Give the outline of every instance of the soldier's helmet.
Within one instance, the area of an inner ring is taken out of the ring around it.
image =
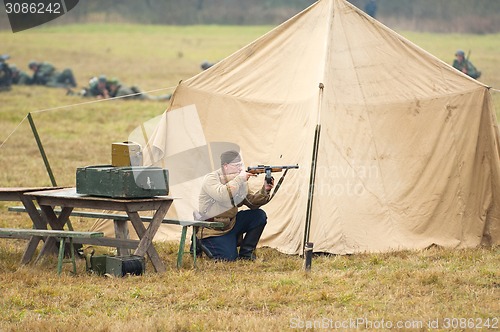
[[[100,75],[98,78],[98,82],[105,83],[107,82],[107,79],[105,75]]]
[[[201,64],[201,68],[204,70],[205,70],[211,67],[213,64],[207,61],[203,61]]]
[[[30,61],[28,65],[28,68],[32,69],[33,68],[39,65],[39,62],[35,61]]]
[[[460,50],[457,50],[455,54],[456,56],[458,55],[463,57],[464,55],[465,57],[465,53],[464,51],[459,49]]]

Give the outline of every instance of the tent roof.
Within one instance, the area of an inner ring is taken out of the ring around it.
[[[385,103],[452,94],[476,88],[482,84],[464,75],[458,75],[456,70],[364,13],[346,1],[321,0],[274,29],[198,75],[181,83],[191,88],[221,95],[227,95],[253,102],[270,103],[298,101],[317,96],[319,83],[324,83],[326,91],[336,94],[343,103]]]

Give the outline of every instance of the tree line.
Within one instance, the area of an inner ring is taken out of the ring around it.
[[[73,10],[60,21],[64,23],[109,22],[125,22],[147,24],[182,25],[205,24],[236,25],[278,25],[315,2],[311,0],[185,0],[181,1],[165,0],[81,0]],[[376,18],[388,26],[417,31],[470,33],[493,33],[500,32],[500,0],[375,0],[377,5]],[[358,8],[363,9],[369,0],[349,0]]]

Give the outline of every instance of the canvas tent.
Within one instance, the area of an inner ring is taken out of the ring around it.
[[[499,176],[499,133],[488,87],[466,76],[383,25],[344,0],[320,0],[263,36],[201,73],[180,83],[174,93],[169,107],[161,117],[151,137],[145,158],[171,170],[171,194],[178,197],[169,216],[183,220],[191,219],[192,211],[197,208],[197,196],[203,173],[217,167],[217,151],[231,144],[241,149],[246,164],[300,164],[300,170],[289,172],[279,192],[265,208],[269,221],[260,243],[288,254],[300,254],[305,237],[311,174],[315,174],[307,240],[314,243],[314,251],[342,254],[424,248],[434,244],[454,248],[500,243]],[[181,231],[176,226],[159,231],[157,240],[175,240]],[[318,134],[316,169],[311,173],[316,134]]]

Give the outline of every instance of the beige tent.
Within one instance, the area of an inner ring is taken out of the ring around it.
[[[344,0],[321,0],[263,36],[205,71],[179,84],[150,141],[151,151],[146,156],[171,170],[171,193],[178,198],[170,216],[181,219],[191,219],[203,173],[217,166],[216,146],[232,143],[240,148],[247,165],[266,164],[299,164],[301,169],[290,171],[275,198],[264,208],[268,215],[268,225],[259,244],[295,255],[301,252],[304,239],[314,243],[314,251],[341,254],[424,248],[434,244],[446,247],[459,248],[500,243],[499,178],[499,133],[488,87],[459,72],[370,17]],[[180,228],[163,228],[156,240],[179,238]],[[316,134],[318,138],[316,166],[312,173]],[[315,175],[313,193],[310,184],[311,174]],[[310,192],[313,198],[308,211]]]

